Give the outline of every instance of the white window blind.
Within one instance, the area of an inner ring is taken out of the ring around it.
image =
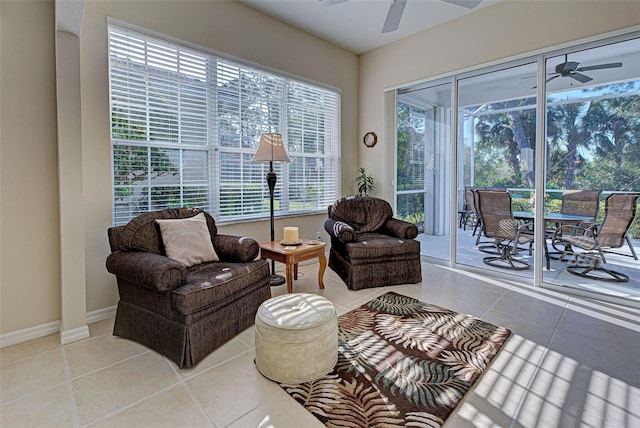
[[[339,196],[340,146],[340,96],[338,92],[258,69],[115,26],[109,26],[109,49],[113,171],[113,224],[119,225],[144,212],[171,207],[187,206],[205,209],[219,221],[267,217],[269,213],[269,195],[265,180],[268,165],[251,163],[262,132],[278,132],[282,134],[291,163],[273,165],[278,178],[275,196],[276,215],[322,211]]]

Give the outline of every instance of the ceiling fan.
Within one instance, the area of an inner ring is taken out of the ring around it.
[[[548,74],[551,76],[545,81],[548,82],[559,77],[568,77],[582,83],[586,83],[594,79],[581,72],[622,67],[622,62],[608,63],[594,65],[590,66],[580,67],[578,62],[568,61],[568,55],[565,53],[565,62],[555,66],[555,73]]]
[[[397,30],[404,11],[407,0],[392,0],[390,7],[381,32],[384,33],[392,32]],[[472,9],[482,2],[482,0],[439,0],[444,2],[453,4],[467,8]],[[350,0],[317,0],[327,6],[333,5],[345,2]]]

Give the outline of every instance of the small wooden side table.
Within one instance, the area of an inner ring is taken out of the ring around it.
[[[320,265],[318,275],[318,284],[320,289],[324,289],[323,278],[327,263],[325,253],[326,242],[312,241],[310,242],[320,242],[317,244],[310,244],[308,239],[301,239],[302,244],[295,246],[295,248],[290,250],[285,250],[286,246],[277,241],[266,242],[260,244],[261,253],[260,259],[271,259],[286,265],[286,280],[288,293],[293,293],[293,280],[298,278],[298,263],[309,259],[318,258]]]

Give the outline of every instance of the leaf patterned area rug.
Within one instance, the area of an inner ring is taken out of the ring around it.
[[[314,381],[298,384],[279,384],[285,391],[327,426],[346,427],[392,427],[401,426],[440,427],[474,383],[487,368],[511,334],[510,330],[490,324],[472,316],[464,315],[393,292],[389,292],[339,317],[339,352],[337,364],[330,373]]]

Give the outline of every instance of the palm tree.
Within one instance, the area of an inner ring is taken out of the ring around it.
[[[584,116],[587,123],[587,129],[591,130],[596,144],[596,153],[603,157],[612,157],[618,167],[621,167],[626,153],[631,153],[638,143],[638,131],[640,127],[640,96],[635,95],[628,97],[617,97],[598,101],[593,103],[594,108],[589,110],[589,114]]]
[[[549,166],[548,170],[564,169],[564,184],[560,188],[573,189],[575,181],[576,171],[578,167],[584,160],[579,151],[580,148],[588,146],[591,140],[589,131],[583,126],[582,119],[582,112],[589,103],[572,103],[560,104],[549,107],[548,111],[547,130],[547,137],[549,141],[550,150],[562,151],[565,154],[558,160],[561,164],[553,164]]]
[[[535,109],[526,109],[520,110],[516,108],[522,105],[527,100],[513,100],[500,105],[500,109],[508,109],[506,113],[497,113],[478,117],[475,128],[479,141],[477,146],[479,150],[485,150],[492,146],[491,151],[502,151],[511,172],[509,183],[485,183],[486,185],[507,184],[516,187],[526,186],[533,187],[535,183],[534,172],[534,163],[524,165],[523,154],[525,150],[531,150],[530,160],[534,160],[535,146]]]

